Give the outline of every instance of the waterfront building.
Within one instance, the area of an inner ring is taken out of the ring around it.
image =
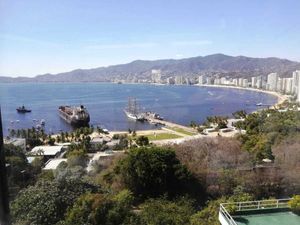
[[[205,84],[206,82],[206,76],[204,75],[200,75],[198,78],[198,84],[201,85]]]
[[[248,87],[249,86],[248,83],[248,79],[243,79],[242,86],[243,87]]]
[[[283,80],[280,78],[278,78],[277,82],[277,86],[276,91],[281,92],[283,91]]]
[[[161,83],[161,70],[153,70],[151,72],[152,76],[151,76],[153,84],[154,83]]]
[[[293,82],[293,78],[283,78],[282,80],[283,92],[287,94],[292,94],[293,88],[292,86]]]
[[[211,85],[212,83],[212,78],[211,77],[207,77],[206,80],[206,84]]]
[[[220,83],[220,78],[215,78],[214,83],[214,85],[219,85]]]
[[[185,78],[185,84],[190,85],[191,85],[191,79],[189,78]]]
[[[298,71],[298,76],[299,74],[298,79],[298,89],[297,96],[297,100],[300,104],[300,76],[299,78],[300,74],[300,71]]]
[[[251,77],[251,87],[254,88],[256,87],[257,79],[257,77]]]
[[[220,80],[220,84],[224,85],[227,84],[227,80],[226,77],[221,77]]]
[[[175,84],[178,85],[182,85],[183,83],[183,77],[181,76],[176,76],[175,79]]]
[[[243,85],[243,78],[238,78],[238,86],[242,87]]]
[[[238,79],[236,78],[235,77],[232,81],[232,83],[234,86],[238,86]]]
[[[168,77],[166,80],[166,83],[170,85],[175,83],[174,82],[174,81],[172,77]]]
[[[293,85],[292,83],[293,89],[292,87],[293,91],[293,95],[294,94],[298,95],[296,94],[300,91],[298,91],[300,88],[299,84],[300,76],[300,70],[295,70],[297,71],[294,71],[292,76],[293,80]]]
[[[262,86],[263,82],[262,76],[258,76],[256,80],[256,84],[255,87],[259,89],[261,89],[263,85]]]
[[[274,91],[278,90],[277,89],[278,75],[277,73],[270,73],[269,75],[268,73],[267,80],[267,90]]]

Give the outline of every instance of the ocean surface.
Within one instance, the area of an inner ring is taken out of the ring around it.
[[[235,111],[244,109],[248,112],[252,112],[259,108],[256,104],[260,102],[267,105],[271,105],[277,102],[277,97],[264,93],[251,91],[226,88],[189,86],[177,86],[134,84],[91,83],[15,83],[11,84],[0,84],[0,102],[2,110],[3,131],[6,136],[9,129],[30,128],[37,125],[38,121],[42,119],[46,120],[45,130],[48,132],[71,131],[73,128],[58,116],[58,107],[61,105],[78,105],[83,104],[89,111],[91,118],[91,125],[98,126],[111,130],[128,130],[129,128],[133,130],[152,129],[156,128],[154,125],[128,120],[123,110],[126,106],[128,101],[128,97],[136,97],[142,110],[157,112],[167,120],[175,122],[183,125],[187,125],[193,120],[199,122],[205,121],[206,117],[214,115],[230,116]],[[17,113],[16,108],[23,105],[32,110],[32,113],[21,114]]]

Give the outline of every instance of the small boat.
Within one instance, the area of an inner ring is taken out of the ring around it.
[[[30,109],[26,109],[24,105],[20,107],[19,107],[16,109],[18,113],[28,113],[32,111]]]
[[[46,120],[42,119],[41,118],[40,125],[44,126],[45,125],[45,121]]]
[[[262,105],[261,101],[260,103],[257,103],[256,106],[262,106]]]

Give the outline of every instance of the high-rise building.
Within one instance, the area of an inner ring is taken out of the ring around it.
[[[198,78],[198,84],[201,85],[202,85],[206,83],[206,79],[205,75],[200,75]]]
[[[251,77],[251,87],[254,88],[256,87],[257,77]]]
[[[207,77],[206,80],[206,84],[211,85],[212,83],[212,78],[211,77]]]
[[[277,90],[278,74],[276,73],[270,73],[269,75],[268,73],[267,80],[267,89],[271,91],[275,91]]]
[[[151,71],[152,75],[152,82],[155,83],[161,83],[161,70],[153,70]]]
[[[262,76],[258,76],[256,80],[256,84],[255,87],[259,89],[263,88],[262,87],[262,85],[263,81]]]
[[[183,77],[181,76],[176,76],[175,79],[175,84],[178,85],[182,85],[183,83]]]
[[[166,83],[170,85],[170,84],[174,84],[174,81],[172,77],[168,77],[166,80]]]
[[[248,83],[248,79],[243,79],[242,86],[243,87],[248,87],[249,86]]]
[[[276,86],[276,91],[281,92],[283,91],[283,79],[279,78],[277,80],[277,86],[276,84],[277,88]]]
[[[287,94],[292,94],[293,88],[292,90],[293,78],[283,78],[283,85],[282,83],[283,87],[283,92]]]
[[[292,76],[293,80],[292,88],[293,90],[293,94],[296,94],[300,91],[298,91],[300,88],[299,84],[300,76],[300,70],[295,70],[297,71],[294,71]]]
[[[297,96],[297,100],[300,104],[300,76],[299,78],[300,74],[300,71],[298,71],[298,89]]]

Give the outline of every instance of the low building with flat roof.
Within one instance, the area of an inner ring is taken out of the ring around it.
[[[48,160],[48,161],[43,169],[44,170],[54,170],[58,167],[60,163],[65,162],[68,160],[64,158],[61,159],[52,159]]]
[[[33,148],[29,153],[30,156],[42,156],[44,158],[44,162],[47,162],[50,158],[54,158],[59,156],[64,150],[65,149],[64,146],[37,146]]]

